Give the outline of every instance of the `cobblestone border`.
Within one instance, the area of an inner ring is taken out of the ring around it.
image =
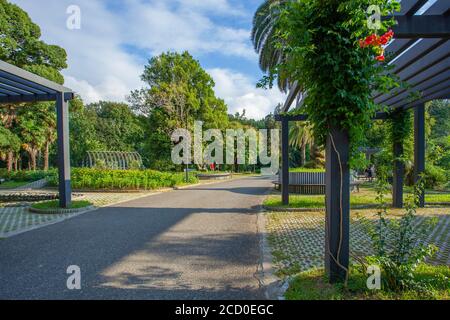
[[[90,209],[84,208],[84,210],[82,211],[77,212],[71,215],[65,216],[61,216],[63,217],[48,222],[32,226],[18,230],[0,234],[0,239],[4,238],[8,238],[22,234],[28,232],[42,228],[62,222],[66,220],[74,218],[83,214],[97,210],[99,208],[93,207]]]
[[[325,212],[325,208],[293,208],[275,207],[263,206],[264,210],[268,211],[277,212]]]
[[[81,208],[66,209],[62,208],[50,209],[39,209],[31,207],[28,208],[28,212],[29,211],[33,213],[44,214],[66,214],[75,213],[92,210],[96,208],[92,205],[89,206]]]
[[[284,295],[289,287],[290,279],[280,279],[275,274],[274,258],[272,254],[272,249],[269,243],[267,230],[266,227],[267,223],[266,212],[263,206],[257,215],[257,224],[260,241],[260,253],[261,257],[260,262],[260,269],[258,273],[258,276],[260,283],[264,288],[264,293],[267,300],[285,300]]]
[[[325,207],[321,208],[293,208],[275,207],[263,206],[264,209],[268,211],[277,212],[325,212],[326,208]],[[354,206],[350,207],[350,210],[358,210],[373,209],[377,209],[378,205],[361,205],[357,206]],[[426,204],[426,208],[443,207],[445,207],[450,206],[450,203],[444,202],[440,202],[442,203],[432,203]]]

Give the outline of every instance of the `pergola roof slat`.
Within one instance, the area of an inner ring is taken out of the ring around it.
[[[24,90],[15,86],[13,86],[7,85],[1,82],[0,83],[0,88],[13,92],[17,94],[23,95],[24,94],[33,94],[32,92]]]
[[[408,96],[414,92],[422,91],[446,81],[448,82],[450,78],[450,74],[449,70],[445,70],[436,75],[432,76],[432,77],[421,82],[409,89],[403,89],[398,91],[397,93],[390,96],[384,100],[379,100],[375,99],[375,102],[379,104],[391,103],[395,100],[395,101],[408,98]]]
[[[30,93],[35,94],[45,94],[46,92],[17,82],[5,78],[0,76],[0,83],[13,87],[24,90]]]
[[[448,11],[450,8],[450,2],[447,0],[443,0],[445,1],[438,1],[431,5],[429,9],[424,12],[424,15],[442,15],[448,13]]]
[[[401,10],[399,14],[400,15],[405,15],[410,16],[416,13],[428,0],[402,0],[401,3]]]
[[[7,63],[0,60],[0,92],[2,93],[0,96],[0,103],[17,103],[24,102],[47,101],[56,101],[58,94],[63,92],[65,100],[71,100],[74,96],[73,91],[61,85],[29,72]]]

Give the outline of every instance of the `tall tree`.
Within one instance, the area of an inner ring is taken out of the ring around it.
[[[47,44],[40,39],[41,33],[39,26],[32,22],[28,14],[15,4],[12,4],[5,0],[0,0],[0,59],[43,77],[61,84],[65,81],[60,71],[67,67],[66,61],[67,57],[65,50],[57,46]],[[46,129],[47,131],[47,141],[41,146],[45,146],[44,155],[46,149],[54,140],[54,131],[53,120],[55,111],[53,103],[37,104],[41,107],[33,107],[34,112],[40,113],[40,118],[44,121],[40,124],[44,126],[49,125]],[[25,105],[5,105],[0,110],[0,118],[5,128],[15,131],[13,127],[16,123],[31,123],[29,118],[23,121],[21,120],[15,121],[18,116],[18,111],[22,109]],[[26,148],[28,153],[38,153],[34,148],[36,145],[24,141],[23,147]],[[15,156],[11,150],[8,157],[8,168],[11,167],[10,161],[18,162],[13,159]],[[20,112],[24,116],[28,114],[25,112]],[[21,136],[26,136],[26,132]],[[48,163],[48,159],[44,162]]]
[[[287,59],[287,57],[283,49],[277,45],[278,38],[277,37],[277,25],[282,11],[290,0],[265,0],[257,10],[254,16],[251,36],[255,49],[259,55],[259,65],[264,72],[269,73],[274,68]],[[280,71],[278,78],[278,88],[284,92],[287,92],[290,88],[290,81],[288,77],[281,72]]]
[[[132,92],[129,98],[132,108],[136,113],[144,116],[146,123],[146,132],[145,153],[149,155],[146,165],[156,169],[170,168],[171,141],[170,136],[174,129],[179,128],[192,129],[195,120],[204,121],[204,128],[214,128],[221,129],[226,127],[228,121],[227,108],[223,100],[216,98],[214,91],[214,80],[188,52],[180,53],[168,52],[152,58],[145,67],[142,79],[149,87]]]
[[[289,135],[289,142],[291,146],[300,149],[300,165],[303,166],[306,164],[306,153],[307,145],[314,145],[313,138],[313,134],[311,128],[308,124],[300,122],[294,122],[294,124],[290,126]]]
[[[87,110],[92,110],[96,115],[95,131],[97,139],[110,151],[136,151],[140,142],[142,141],[143,131],[139,118],[133,113],[128,105],[123,103],[101,101],[99,102],[85,106]]]

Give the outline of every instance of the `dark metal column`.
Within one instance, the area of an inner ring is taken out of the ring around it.
[[[325,263],[326,271],[332,283],[344,281],[346,277],[346,271],[349,265],[349,226],[350,204],[350,181],[349,158],[349,141],[348,132],[336,128],[332,128],[326,142],[326,221],[325,226],[326,230],[325,247]]]
[[[56,106],[57,114],[57,132],[58,154],[59,187],[59,200],[61,208],[66,208],[70,206],[71,202],[71,193],[70,170],[70,160],[69,137],[69,107],[68,103],[64,98],[64,93],[58,93],[57,96]]]
[[[393,208],[403,208],[403,191],[404,169],[404,162],[398,159],[403,156],[403,142],[394,142],[393,147],[393,151],[394,161],[392,190],[393,200]]]
[[[414,121],[414,138],[415,136],[414,145],[414,167],[415,183],[419,180],[421,175],[425,172],[425,147],[426,149],[425,140],[425,105],[421,104],[415,108]],[[423,190],[419,198],[419,207],[425,207],[425,195]]]
[[[282,139],[281,143],[282,147],[282,167],[281,178],[282,186],[281,184],[282,197],[282,201],[283,205],[289,205],[289,122],[288,118],[283,116],[281,121],[282,125],[281,131]]]

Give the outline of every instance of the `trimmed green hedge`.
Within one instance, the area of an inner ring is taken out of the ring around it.
[[[81,168],[73,168],[71,174],[72,188],[77,189],[113,190],[150,190],[167,187],[172,187],[185,184],[185,173],[180,173],[162,172],[151,170],[115,170],[103,169]],[[57,186],[58,182],[57,175],[49,179],[50,186]],[[189,183],[195,183],[199,180],[191,173],[189,176]]]
[[[41,170],[31,171],[24,171],[26,170],[8,172],[6,169],[0,169],[0,178],[3,178],[9,181],[26,182],[31,182],[43,179],[47,177],[56,177],[57,175],[57,171],[56,169],[52,169],[48,171]]]

